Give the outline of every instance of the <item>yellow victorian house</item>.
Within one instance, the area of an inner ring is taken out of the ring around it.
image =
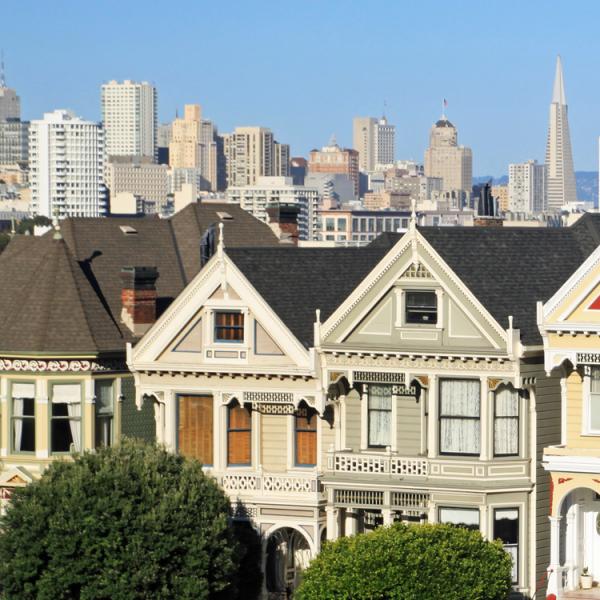
[[[547,599],[600,597],[595,595],[600,578],[600,247],[598,247],[579,268],[545,304],[538,303],[538,322],[544,345],[546,371],[561,376],[561,443],[544,449],[543,466],[551,474],[552,490],[549,510],[551,525],[551,557],[548,569]],[[585,590],[589,586],[594,586],[592,591]]]

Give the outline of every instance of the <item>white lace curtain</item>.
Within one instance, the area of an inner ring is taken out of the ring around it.
[[[444,453],[461,454],[479,454],[481,445],[481,427],[480,420],[481,386],[479,380],[440,380],[440,451]]]
[[[369,446],[387,446],[391,445],[391,437],[392,395],[392,388],[388,385],[381,385],[369,384],[368,389],[368,442]]]
[[[519,427],[518,393],[512,387],[504,386],[496,391],[495,396],[494,442],[494,455],[518,455]]]
[[[67,408],[69,420],[69,425],[72,441],[75,451],[81,451],[81,387],[79,384],[75,385],[71,384],[58,384],[53,386],[53,390],[52,403],[62,403],[67,404]]]
[[[23,416],[24,402],[24,398],[13,398],[13,417],[16,417],[13,419],[14,437],[14,447],[15,451],[22,451],[22,442],[23,422],[21,418],[18,418]]]

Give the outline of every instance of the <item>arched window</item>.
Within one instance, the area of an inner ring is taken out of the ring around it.
[[[228,406],[227,435],[227,461],[229,466],[249,466],[251,463],[251,432],[252,420],[250,411],[236,401]]]
[[[318,418],[316,410],[303,404],[297,410],[294,417],[295,441],[295,462],[297,466],[315,466],[317,457],[317,422]]]

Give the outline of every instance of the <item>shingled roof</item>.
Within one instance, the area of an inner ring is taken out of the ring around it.
[[[541,343],[536,321],[536,304],[538,300],[546,301],[579,266],[600,243],[600,214],[586,214],[570,228],[476,227],[419,227],[419,231],[502,327],[507,328],[509,315],[514,316],[513,327],[520,329],[523,343],[533,345]],[[305,346],[312,344],[315,309],[320,307],[322,320],[327,319],[378,262],[404,234],[384,233],[366,248],[302,249],[275,248],[267,250],[227,250],[228,254],[262,296]]]
[[[0,298],[0,352],[40,354],[78,354],[123,353],[126,341],[132,341],[131,331],[121,323],[121,269],[126,266],[156,266],[159,273],[157,284],[159,314],[179,294],[200,269],[200,244],[203,233],[211,226],[223,222],[228,246],[272,246],[280,243],[270,228],[236,205],[208,203],[190,205],[170,219],[151,217],[70,218],[61,222],[61,240],[55,240],[52,231],[41,237],[19,235],[14,237],[0,256],[0,278],[3,288]]]

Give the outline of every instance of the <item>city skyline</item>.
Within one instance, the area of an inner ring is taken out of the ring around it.
[[[587,17],[576,21],[571,12],[554,16],[538,2],[521,6],[511,2],[489,7],[466,1],[458,19],[452,6],[433,1],[419,9],[385,2],[373,3],[368,11],[354,3],[307,4],[291,13],[271,1],[250,6],[232,1],[227,10],[205,3],[179,2],[172,11],[161,14],[161,30],[152,30],[155,14],[136,1],[129,1],[126,15],[114,1],[98,7],[66,1],[58,3],[63,9],[25,1],[14,7],[10,27],[2,31],[7,83],[21,94],[24,119],[39,119],[45,111],[68,107],[87,120],[100,120],[100,85],[112,79],[148,80],[158,87],[159,122],[174,119],[176,107],[198,102],[222,133],[239,126],[254,125],[272,128],[281,140],[291,145],[292,155],[308,155],[309,150],[323,146],[334,132],[341,145],[352,146],[352,118],[361,115],[379,116],[384,112],[397,131],[397,158],[422,160],[430,127],[440,116],[442,98],[448,98],[447,116],[461,132],[462,142],[473,148],[475,175],[505,175],[509,163],[544,158],[548,104],[551,98],[556,54],[562,55],[569,92],[572,144],[576,170],[597,170],[597,138],[600,128],[594,126],[600,81],[592,77],[600,44],[592,27],[600,8],[580,3]],[[370,39],[358,31],[369,11],[377,25]],[[111,44],[103,45],[92,36],[110,30]],[[60,23],[64,35],[59,39],[52,33]],[[336,54],[348,56],[346,62],[333,60]],[[255,34],[246,29],[249,22],[255,23]],[[224,35],[232,44],[221,44]],[[242,41],[247,33],[252,43]]]

